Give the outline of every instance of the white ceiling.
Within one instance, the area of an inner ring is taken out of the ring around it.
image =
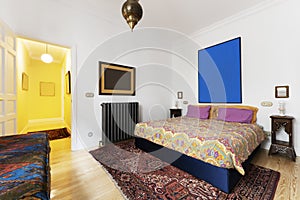
[[[70,12],[78,16],[79,19],[86,19],[84,16],[90,16],[87,19],[95,19],[95,21],[106,21],[110,26],[118,28],[117,30],[130,30],[122,16],[121,11],[122,4],[127,0],[38,0],[29,0],[25,1],[11,0],[0,0],[2,6],[0,8],[0,17],[2,16],[8,20],[9,24],[14,24],[13,29],[18,33],[25,36],[44,40],[49,34],[54,37],[59,37],[64,41],[64,45],[74,44],[74,42],[70,42],[78,32],[74,28],[75,21],[72,17],[68,18]],[[243,12],[248,9],[263,5],[270,2],[274,2],[279,0],[184,0],[139,0],[144,12],[143,17],[136,28],[149,27],[158,27],[170,29],[190,35],[218,22],[225,19]],[[45,44],[37,42],[32,43],[28,41],[24,43],[29,52],[30,56],[34,59],[39,59],[40,55],[45,51]],[[65,50],[49,45],[49,53],[53,52],[55,62],[60,63],[65,54]],[[58,20],[62,17],[67,18],[68,23],[60,24]],[[21,19],[12,14],[14,11],[25,18]],[[43,20],[47,21],[46,27]],[[69,26],[65,29],[64,30],[64,26]],[[89,23],[89,20],[83,23]],[[51,40],[56,43],[57,41]]]
[[[231,16],[232,16],[245,10],[266,2],[271,2],[277,0],[184,0],[141,0],[138,2],[142,5],[144,14],[142,19],[137,26],[142,27],[160,27],[172,29],[183,33],[190,34]],[[127,25],[121,14],[121,6],[127,0],[55,0],[58,2],[68,7],[79,11],[86,12],[96,17],[100,17],[115,25],[121,22]]]

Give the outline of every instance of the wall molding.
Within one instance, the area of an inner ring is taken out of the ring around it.
[[[67,123],[66,124],[64,120],[65,126],[66,127],[68,132],[71,134],[72,134],[71,127],[68,126]]]
[[[29,120],[27,126],[27,131],[34,131],[41,130],[52,129],[65,127],[66,123],[64,122],[63,118],[46,118],[42,119],[39,119]]]
[[[46,118],[42,119],[38,119],[30,120],[28,122],[28,126],[29,124],[44,123],[49,123],[54,122],[52,123],[58,122],[62,122],[65,120],[62,118]]]
[[[44,131],[43,127],[45,128],[50,127],[54,125],[57,127],[66,127],[69,133],[71,134],[71,127],[68,126],[66,122],[65,122],[63,118],[43,118],[45,119],[41,119],[29,120],[27,124],[23,129],[23,130],[18,133],[19,134],[25,134],[29,131],[34,131],[31,129],[36,129],[36,126],[43,129]]]
[[[299,159],[300,153],[300,148],[294,146],[297,158],[298,157]]]
[[[190,37],[194,39],[195,38],[205,33],[210,32],[221,27],[234,22],[242,19],[255,14],[269,8],[277,5],[283,3],[287,2],[287,0],[266,0],[252,7],[242,11],[236,14],[219,21],[203,28],[191,34]]]

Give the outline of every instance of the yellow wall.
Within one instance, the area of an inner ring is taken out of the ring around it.
[[[71,128],[71,94],[66,94],[65,75],[71,68],[71,59],[70,50],[67,50],[66,55],[63,62],[58,64],[56,63],[46,64],[39,60],[32,59],[29,55],[28,51],[24,45],[23,39],[19,38],[17,40],[17,115],[17,129],[18,133],[25,133],[29,131],[34,131],[66,127],[70,130]],[[55,84],[55,96],[40,96],[40,82],[50,82]],[[29,78],[29,87],[28,91],[22,89],[22,73],[26,72]]]
[[[24,90],[22,90],[22,74],[24,71],[27,75],[29,74],[28,69],[30,65],[31,61],[27,51],[20,39],[17,39],[17,77],[16,75],[17,81],[17,132],[20,133],[26,132],[26,128],[28,121],[28,109],[29,89],[28,91]]]
[[[72,113],[71,108],[71,94],[66,94],[66,85],[64,85],[64,120],[66,124],[68,129],[70,130],[71,128],[71,117]],[[71,57],[70,50],[67,51],[66,56],[63,63],[64,73],[64,75],[69,71],[71,70]],[[65,77],[63,77],[64,79],[64,83],[66,83]],[[73,85],[72,84],[72,80],[71,83],[71,90]]]
[[[28,115],[29,120],[36,120],[54,118],[61,118],[62,114],[62,95],[61,97],[62,90],[61,73],[62,68],[61,64],[54,64],[56,63],[46,64],[39,60],[32,60],[28,71],[30,81],[29,84],[30,89],[29,90],[29,106],[30,111]],[[40,82],[50,82],[55,84],[55,96],[40,96]]]

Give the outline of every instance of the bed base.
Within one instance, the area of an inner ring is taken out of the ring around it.
[[[135,145],[139,148],[145,151],[178,168],[191,174],[192,175],[209,183],[226,193],[230,193],[235,186],[241,178],[243,176],[239,172],[234,169],[230,169],[217,167],[210,164],[183,154],[178,152],[162,146],[154,143],[145,139],[136,137],[135,140]],[[242,165],[246,173],[247,173],[249,165],[256,152],[258,151],[259,147],[257,147],[254,151],[249,157]]]

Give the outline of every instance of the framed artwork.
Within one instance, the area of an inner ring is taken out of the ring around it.
[[[289,98],[289,86],[275,86],[275,98]]]
[[[23,72],[22,75],[22,90],[24,90],[28,91],[29,87],[29,79],[27,74]]]
[[[99,64],[99,95],[130,95],[134,96],[135,94],[135,68],[133,67],[125,66],[117,64],[109,63],[100,61]]]
[[[184,92],[180,91],[178,92],[177,93],[177,98],[179,99],[183,99],[183,93]]]
[[[40,82],[40,96],[55,96],[55,83],[51,82]]]
[[[241,38],[239,37],[234,39],[202,49],[198,51],[198,103],[242,103],[242,90],[241,55]]]
[[[66,94],[71,94],[71,75],[69,70],[65,75],[65,86]]]

